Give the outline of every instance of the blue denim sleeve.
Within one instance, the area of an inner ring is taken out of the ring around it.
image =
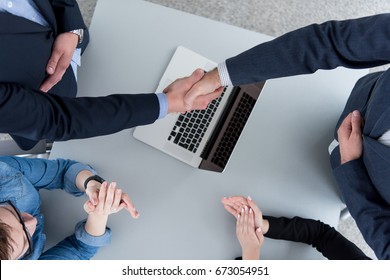
[[[81,221],[76,225],[75,229],[75,233],[62,241],[42,254],[39,259],[44,260],[87,260],[92,258],[96,254],[100,247],[104,246],[110,243],[111,239],[111,231],[108,227],[105,233],[101,236],[96,237],[88,234],[84,229],[85,221]]]
[[[0,157],[0,161],[1,161],[18,170],[27,178],[36,189],[45,189],[49,190],[54,189],[62,189],[71,194],[77,196],[81,196],[85,192],[80,192],[75,184],[75,180],[78,173],[83,170],[88,170],[95,174],[97,173],[89,166],[71,160],[61,159],[51,160],[32,158],[10,157]]]

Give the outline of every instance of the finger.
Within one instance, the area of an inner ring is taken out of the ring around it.
[[[221,87],[219,88],[213,92],[208,94],[197,96],[192,102],[190,99],[184,98],[184,102],[186,107],[195,109],[196,110],[205,110],[211,101],[212,102],[214,99],[219,98],[224,88],[222,87]]]
[[[99,201],[96,207],[97,208],[100,210],[103,210],[105,205],[105,200],[107,192],[108,184],[107,182],[103,182],[100,188],[98,196]]]
[[[235,217],[237,218],[238,211],[234,208],[228,205],[224,204],[224,208]]]
[[[254,215],[257,216],[257,215],[262,216],[262,212],[261,211],[257,205],[252,199],[252,198],[248,196],[248,199],[247,199],[249,207],[254,210]]]
[[[51,57],[50,57],[47,65],[46,68],[47,73],[50,75],[54,74],[56,70],[57,66],[58,63],[62,55],[62,52],[55,49],[53,49]]]
[[[351,113],[347,115],[341,124],[338,130],[338,136],[342,138],[350,138],[349,137],[352,130],[351,117],[352,119],[352,113]],[[340,139],[342,140],[344,139]]]
[[[223,205],[226,205],[230,207],[236,211],[237,212],[239,212],[244,205],[240,203],[232,201],[227,201],[223,203],[225,204]]]
[[[137,219],[139,217],[139,213],[134,206],[132,201],[130,197],[127,194],[123,193],[122,195],[121,204],[124,204],[126,208],[133,218]]]
[[[203,78],[205,74],[204,70],[200,69],[196,69],[192,74],[190,79],[189,82],[193,82],[193,83],[190,88],[188,88],[189,91],[184,98],[184,103],[190,107],[194,104],[196,98],[200,95],[208,94],[210,92],[203,92],[200,90],[193,88],[192,88],[197,82],[201,81],[201,78]]]
[[[256,231],[256,235],[259,241],[261,247],[262,243],[263,245],[264,239],[265,239],[262,231],[261,228],[257,228]]]
[[[249,208],[248,215],[248,229],[253,230],[255,229],[254,214],[252,208]]]
[[[243,214],[241,210],[239,214],[237,214],[236,227],[236,235],[238,236],[242,234],[243,230],[243,218],[242,214]]]
[[[61,80],[67,69],[69,65],[71,59],[72,58],[64,55],[62,55],[56,65],[54,72],[47,77],[41,86],[40,90],[44,92],[47,92]]]
[[[120,207],[121,202],[122,190],[120,189],[116,189],[114,195],[114,199],[111,208],[112,211],[117,212],[118,212],[124,208],[124,206]]]
[[[187,81],[188,90],[196,83],[202,79],[205,74],[205,73],[202,69],[198,68],[188,77],[186,81]]]
[[[362,118],[360,112],[357,110],[356,110],[352,112],[352,121],[351,119],[352,127],[352,132],[357,134],[360,135],[362,134],[361,130],[362,126]]]
[[[98,203],[98,192],[94,191],[92,191],[87,195],[89,196],[89,200],[93,205],[97,205]]]
[[[116,184],[115,182],[111,182],[109,186],[107,192],[105,200],[104,209],[106,213],[112,212],[111,211],[113,207],[114,197],[116,189]]]
[[[248,207],[246,206],[244,206],[243,216],[244,218],[243,217],[244,222],[243,220],[244,231],[247,235],[248,233],[249,228],[248,224],[249,222]]]
[[[86,213],[90,213],[94,211],[95,210],[95,206],[89,201],[86,201],[83,206],[84,209]]]

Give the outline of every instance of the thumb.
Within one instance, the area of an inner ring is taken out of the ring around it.
[[[185,95],[184,100],[185,103],[187,107],[192,107],[192,105],[194,102],[196,98],[199,94],[196,90],[192,89],[191,89],[194,85],[195,84],[202,79],[205,74],[205,72],[201,69],[197,68],[188,78],[188,84],[191,86],[187,89],[189,90],[187,94]]]
[[[202,69],[199,68],[197,69],[188,77],[188,81],[191,86],[191,87],[197,82],[200,80],[201,80],[205,73]]]
[[[249,195],[247,199],[248,203],[248,204],[253,211],[254,211],[255,215],[255,216],[257,215],[261,215],[262,217],[262,213],[261,211],[255,202],[255,200],[254,202],[250,196]]]
[[[351,119],[352,125],[352,132],[356,133],[360,135],[361,134],[362,122],[362,118],[360,112],[358,110],[354,110],[352,114],[352,121]]]
[[[262,231],[260,227],[256,229],[256,235],[259,241],[259,242],[261,246],[264,241],[264,236]]]
[[[83,209],[84,207],[85,212],[89,213],[94,211],[96,207],[89,201],[86,201],[84,204]]]
[[[98,192],[93,192],[90,196],[90,201],[92,204],[93,205],[97,205],[98,203]]]
[[[54,50],[53,50],[52,54],[47,64],[46,69],[47,73],[50,75],[54,74],[56,70],[58,62],[61,56],[61,55],[58,51]]]

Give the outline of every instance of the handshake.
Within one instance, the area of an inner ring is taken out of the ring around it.
[[[182,113],[193,110],[204,110],[212,100],[220,96],[223,90],[218,71],[216,68],[206,73],[201,69],[197,69],[188,77],[181,78],[176,80],[166,88],[163,91],[166,95],[168,99],[168,113],[181,112]]]

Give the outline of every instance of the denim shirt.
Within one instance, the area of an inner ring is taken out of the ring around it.
[[[44,220],[40,208],[41,201],[39,191],[41,189],[51,190],[56,189],[61,189],[75,196],[81,196],[85,192],[80,192],[75,184],[77,174],[83,170],[88,170],[95,174],[96,172],[88,166],[82,164],[74,161],[61,159],[53,160],[21,158],[17,157],[0,157],[0,201],[3,202],[9,200],[18,208],[20,212],[26,212],[34,216],[37,220],[37,227],[32,237],[33,243],[33,252],[27,259],[89,259],[94,256],[100,247],[109,244],[111,237],[111,230],[107,228],[104,235],[97,237],[92,236],[87,233],[84,228],[85,221],[81,221],[76,225],[74,234],[66,238],[57,245],[42,253],[45,245],[46,237],[43,231],[44,225]]]

